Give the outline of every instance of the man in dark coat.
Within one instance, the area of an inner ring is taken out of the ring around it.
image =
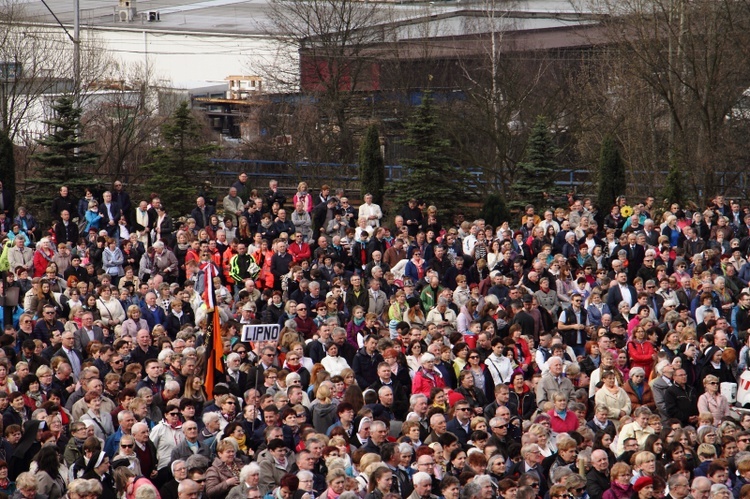
[[[377,344],[378,340],[375,336],[369,335],[365,338],[364,347],[358,351],[353,360],[352,368],[354,371],[357,383],[362,388],[368,387],[377,381],[377,365],[385,361],[382,355],[377,350]]]
[[[683,426],[692,425],[696,424],[698,420],[697,395],[695,388],[687,384],[687,372],[683,369],[676,369],[674,376],[674,384],[666,389],[664,402],[668,418],[675,418],[679,420]]]
[[[586,489],[589,495],[590,499],[601,499],[604,492],[610,488],[609,469],[609,462],[607,454],[604,450],[598,449],[592,452],[591,457],[591,461],[592,467],[586,475]]]

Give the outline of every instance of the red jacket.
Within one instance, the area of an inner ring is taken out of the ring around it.
[[[415,375],[412,381],[412,394],[423,394],[429,398],[431,389],[435,387],[442,388],[446,386],[445,381],[440,373],[434,368],[430,373],[430,375],[426,374],[424,369],[420,368]]]
[[[51,261],[55,253],[51,250],[47,253],[48,259],[44,257],[42,249],[38,249],[34,254],[33,262],[34,266],[34,272],[32,277],[42,277],[45,275],[46,269]]]
[[[288,252],[292,255],[294,264],[301,262],[301,261],[310,259],[312,255],[310,247],[307,243],[300,244],[296,242],[289,245]]]
[[[558,415],[554,409],[546,413],[550,416],[551,430],[558,434],[572,431],[576,431],[579,426],[579,420],[575,413],[571,411],[566,411],[566,416],[564,420]]]
[[[654,359],[655,349],[652,343],[646,340],[641,343],[631,340],[627,345],[628,357],[630,361],[630,368],[637,367],[643,368],[646,374],[645,379],[649,379],[650,374]]]

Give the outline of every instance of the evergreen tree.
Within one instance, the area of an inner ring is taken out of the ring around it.
[[[546,120],[543,116],[539,116],[534,124],[525,153],[525,161],[517,164],[518,169],[515,181],[512,185],[512,190],[517,194],[517,200],[511,203],[512,207],[522,210],[528,204],[532,204],[540,211],[552,205],[564,195],[564,190],[557,186],[555,180],[559,166],[554,159],[559,151],[555,146],[549,132]]]
[[[0,130],[0,178],[3,183],[3,190],[8,192],[10,196],[9,205],[2,208],[10,214],[11,218],[15,213],[15,202],[16,182],[15,184],[16,169],[13,144],[5,130]]]
[[[486,198],[483,204],[481,215],[481,218],[485,219],[486,224],[495,227],[499,226],[503,223],[510,220],[511,217],[504,199],[499,194],[489,194]]]
[[[683,191],[684,193],[681,177],[682,177],[682,173],[676,161],[673,160],[670,165],[670,169],[666,178],[664,187],[662,191],[662,196],[665,201],[665,205],[668,206],[673,203],[683,204]]]
[[[162,203],[170,215],[177,216],[189,213],[195,205],[195,200],[200,176],[209,169],[208,157],[217,147],[208,143],[201,137],[201,126],[192,114],[186,102],[183,101],[162,126],[162,140],[165,145],[150,152],[154,161],[142,167],[149,177],[145,184],[148,191],[158,193]]]
[[[625,169],[625,165],[615,140],[611,135],[606,135],[603,140],[601,146],[598,174],[598,186],[597,205],[601,213],[608,213],[616,198],[625,193],[626,186]]]
[[[401,143],[412,150],[411,157],[402,159],[404,169],[401,180],[394,182],[392,189],[397,206],[403,206],[412,198],[422,200],[437,207],[441,215],[454,213],[466,196],[466,175],[450,161],[446,151],[449,145],[449,141],[440,137],[438,120],[434,109],[431,91],[425,91],[420,105],[411,119],[406,124],[406,138]]]
[[[376,125],[371,125],[366,132],[365,137],[360,146],[359,155],[359,172],[361,187],[361,195],[363,200],[366,193],[371,193],[375,204],[382,206],[385,183],[385,173],[384,160],[381,153],[378,129]]]
[[[49,134],[37,141],[42,147],[41,151],[31,157],[38,163],[37,175],[26,180],[31,185],[36,185],[36,189],[28,196],[29,206],[44,208],[35,210],[34,216],[45,220],[49,218],[52,200],[56,197],[60,187],[66,185],[73,194],[78,195],[83,194],[84,189],[95,184],[92,172],[93,167],[97,162],[97,154],[85,151],[86,147],[96,141],[82,139],[81,109],[76,106],[73,96],[62,96],[52,104],[53,118],[44,122],[49,130]]]

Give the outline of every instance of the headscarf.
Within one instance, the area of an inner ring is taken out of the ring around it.
[[[40,448],[42,447],[37,440],[37,434],[40,429],[46,429],[46,422],[38,420],[29,420],[24,425],[24,429],[23,434],[13,454],[15,457],[22,458],[28,453],[33,450],[37,450],[39,449],[34,449],[35,445]],[[31,455],[35,454],[34,451]]]
[[[94,454],[87,464],[85,470],[84,475],[88,474],[91,472],[95,472],[94,470],[100,466],[106,456],[105,452],[100,451],[98,454]]]

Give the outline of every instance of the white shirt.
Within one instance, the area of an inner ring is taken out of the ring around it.
[[[382,213],[381,209],[378,204],[371,203],[369,204],[365,203],[359,207],[359,218],[366,218],[369,226],[374,227],[380,227],[380,220],[382,217]],[[371,220],[368,218],[374,214],[377,218]]]

